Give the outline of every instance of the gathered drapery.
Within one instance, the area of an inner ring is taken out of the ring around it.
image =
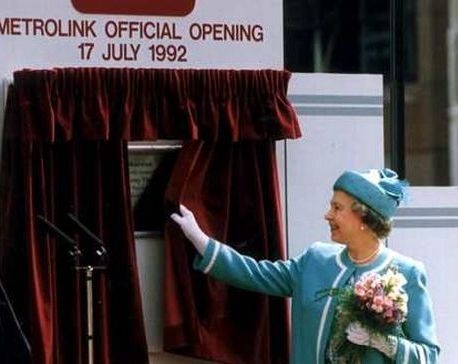
[[[25,70],[14,73],[14,84],[10,89],[5,119],[0,191],[2,212],[0,249],[2,274],[32,344],[34,364],[84,363],[87,353],[85,341],[84,279],[72,266],[75,262],[69,258],[68,247],[43,230],[36,217],[40,215],[71,231],[66,214],[70,211],[104,240],[109,254],[107,271],[95,272],[95,355],[97,363],[148,363],[135,253],[128,173],[127,140],[183,139],[193,141],[180,152],[166,195],[169,208],[189,201],[203,220],[210,219],[207,232],[218,238],[239,242],[249,238],[249,242],[239,247],[260,258],[284,257],[273,147],[273,140],[300,137],[300,132],[296,116],[285,95],[290,74],[285,71],[261,70],[257,71],[65,68],[48,70]],[[254,364],[248,350],[272,363],[284,362],[287,343],[277,335],[286,331],[284,302],[227,288],[186,270],[184,278],[175,273],[193,255],[179,231],[168,227],[166,233],[166,263],[165,347],[172,352],[213,359],[216,344],[225,362]],[[71,232],[82,252],[93,251],[91,243],[77,233]],[[246,302],[260,312],[248,321],[240,304]],[[238,349],[229,339],[239,335],[247,342]],[[192,285],[183,291],[191,301],[173,294],[190,281]],[[251,224],[237,223],[242,213]],[[224,309],[216,308],[225,296]],[[213,308],[206,315],[203,311],[205,307]],[[259,328],[265,337],[259,339]],[[184,303],[191,305],[187,313]],[[205,170],[198,166],[208,164]]]
[[[219,363],[279,364],[288,362],[288,324],[286,300],[244,291],[215,281],[199,272],[193,271],[192,261],[196,253],[183,236],[178,233],[176,224],[168,223],[166,231],[165,256],[170,263],[166,267],[164,290],[165,294],[164,341],[166,350],[178,353],[212,360]],[[285,258],[285,244],[282,236],[281,209],[275,155],[275,143],[271,140],[254,142],[218,143],[191,141],[184,144],[170,179],[166,195],[166,202],[170,209],[175,209],[178,203],[182,203],[193,211],[203,230],[211,236],[230,245],[240,252],[257,258],[274,260]]]
[[[301,136],[295,114],[286,97],[286,90],[290,75],[287,71],[264,70],[258,71],[192,70],[114,69],[92,68],[71,68],[38,71],[28,70],[15,73],[14,80],[15,99],[20,112],[20,122],[13,131],[23,139],[35,139],[52,142],[75,139],[90,140],[106,140],[110,139],[139,140],[174,139],[225,140],[232,141],[295,138]]]
[[[86,363],[88,357],[85,275],[78,267],[101,264],[95,252],[94,242],[79,233],[67,218],[67,213],[72,213],[92,231],[103,240],[109,255],[109,263],[106,270],[93,270],[94,363],[127,363],[144,364],[148,363],[135,256],[126,164],[127,150],[123,141],[90,142],[68,142],[55,145],[36,141],[18,145],[7,143],[3,151],[3,158],[11,162],[2,166],[2,173],[7,173],[9,182],[3,185],[10,201],[6,215],[2,217],[2,272],[16,308],[25,322],[25,329],[32,345],[33,363],[57,364],[62,363]],[[44,216],[74,238],[84,255],[76,261],[70,257],[72,248],[50,233],[36,216]]]

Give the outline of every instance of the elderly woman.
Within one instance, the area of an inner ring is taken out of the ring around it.
[[[296,257],[285,261],[257,261],[247,256],[241,255],[228,246],[209,238],[199,227],[192,213],[181,205],[179,214],[172,214],[172,219],[179,224],[187,238],[193,243],[199,254],[194,263],[196,268],[218,279],[240,288],[272,295],[292,297],[292,364],[351,363],[336,351],[337,340],[334,328],[340,301],[331,294],[317,299],[324,290],[351,287],[360,277],[372,272],[381,274],[393,267],[407,279],[403,289],[407,297],[407,314],[401,325],[403,334],[375,335],[362,323],[350,322],[345,332],[347,342],[366,348],[358,359],[363,364],[382,363],[434,363],[438,361],[439,349],[435,329],[435,323],[430,295],[427,290],[425,270],[422,263],[402,255],[386,247],[384,242],[391,229],[391,221],[400,203],[405,197],[405,182],[399,180],[395,172],[388,169],[363,171],[346,171],[335,182],[329,209],[325,215],[330,228],[331,239],[338,244],[316,243]]]

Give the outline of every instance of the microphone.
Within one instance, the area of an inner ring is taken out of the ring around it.
[[[77,244],[75,240],[71,238],[60,229],[54,224],[49,221],[42,216],[40,215],[36,215],[37,219],[45,225],[46,227],[60,238],[65,241],[71,246],[71,251],[70,249],[69,254],[73,257],[82,255],[82,253]]]
[[[75,224],[80,230],[96,243],[97,247],[96,250],[96,254],[100,256],[104,256],[107,252],[107,251],[102,240],[92,232],[71,213],[66,214]]]

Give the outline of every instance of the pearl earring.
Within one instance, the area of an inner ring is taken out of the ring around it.
[[[363,225],[361,225],[360,228],[361,231],[364,231],[365,230],[365,226]]]

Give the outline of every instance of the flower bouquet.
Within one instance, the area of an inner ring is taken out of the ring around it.
[[[406,320],[408,296],[402,288],[407,282],[404,276],[394,267],[389,267],[384,274],[370,272],[361,276],[352,286],[321,291],[321,294],[337,297],[338,303],[335,320],[333,324],[332,341],[332,349],[338,357],[350,363],[358,362],[366,347],[354,344],[347,340],[346,331],[350,324],[357,322],[368,331],[370,335],[379,335],[386,336],[391,335],[402,336],[401,324]]]

